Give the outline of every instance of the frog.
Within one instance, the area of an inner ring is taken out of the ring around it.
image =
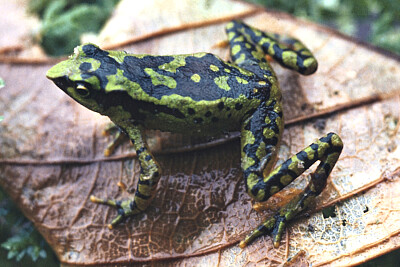
[[[140,173],[133,198],[117,200],[90,196],[93,203],[109,205],[117,210],[117,215],[108,226],[111,230],[125,218],[145,212],[154,197],[161,174],[160,167],[146,143],[146,130],[153,129],[186,135],[213,136],[232,131],[240,131],[241,166],[246,193],[257,202],[267,201],[270,197],[283,189],[317,161],[320,162],[303,190],[272,216],[266,219],[240,242],[239,246],[243,248],[261,236],[271,234],[274,247],[278,247],[287,224],[310,206],[326,186],[328,177],[338,160],[344,145],[338,134],[330,132],[274,168],[276,162],[284,128],[282,104],[282,94],[277,77],[268,60],[274,60],[285,68],[291,69],[303,75],[313,74],[318,68],[317,59],[300,40],[284,35],[262,31],[236,19],[226,25],[231,61],[225,61],[216,55],[204,52],[176,55],[131,54],[123,51],[105,50],[91,43],[84,44],[75,48],[73,55],[49,69],[46,76],[75,101],[91,110],[106,116],[123,132],[127,135],[133,144],[140,167]]]

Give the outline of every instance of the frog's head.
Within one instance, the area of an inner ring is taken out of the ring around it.
[[[113,73],[112,66],[103,60],[107,60],[109,52],[101,50],[100,48],[92,44],[85,44],[74,48],[74,54],[67,59],[57,64],[47,71],[46,76],[56,84],[61,89],[76,101],[88,108],[101,114],[105,114],[106,103],[104,103],[105,99],[106,89],[108,83],[107,78],[108,72]]]

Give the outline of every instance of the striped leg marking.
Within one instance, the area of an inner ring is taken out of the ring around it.
[[[231,47],[234,53],[232,58],[238,65],[242,64],[251,52],[257,50],[252,47],[254,45],[261,47],[263,52],[262,55],[267,54],[274,58],[282,66],[296,71],[304,75],[309,75],[313,73],[317,70],[318,64],[316,59],[308,48],[303,43],[296,39],[277,34],[272,34],[261,31],[246,24],[240,21],[231,21],[227,27],[227,32]],[[261,62],[262,58],[257,56]],[[245,47],[251,49],[242,49]],[[242,44],[239,46],[239,42]],[[245,50],[248,52],[243,52]]]
[[[279,210],[273,217],[268,219],[260,225],[242,241],[239,246],[242,248],[246,246],[259,236],[271,234],[273,238],[273,242],[275,247],[279,246],[280,241],[287,222],[294,218],[296,215],[308,207],[311,202],[319,195],[324,188],[328,177],[338,159],[343,147],[342,141],[338,135],[333,132],[328,134],[298,153],[271,172],[269,176],[263,179],[266,190],[265,195],[271,195],[279,191],[300,175],[314,163],[319,159],[320,163],[316,170],[311,176],[311,180],[303,192],[284,207]]]
[[[133,199],[125,200],[111,200],[98,198],[92,195],[89,199],[95,203],[107,205],[116,208],[118,211],[118,216],[107,226],[111,229],[127,217],[133,215],[137,214],[145,210],[149,205],[155,193],[155,190],[160,177],[160,174],[158,165],[149,151],[140,128],[135,126],[124,129],[129,136],[135,148],[140,166],[140,174],[136,192]]]

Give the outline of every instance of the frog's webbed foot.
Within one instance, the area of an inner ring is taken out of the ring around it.
[[[104,151],[104,155],[108,157],[109,156],[113,153],[118,146],[125,141],[128,140],[128,136],[116,125],[113,122],[106,126],[106,128],[102,131],[102,135],[105,136],[114,135],[114,139],[108,144]]]
[[[311,199],[315,198],[316,194],[309,189],[306,189],[303,193],[299,195],[290,201],[287,205],[283,207],[271,217],[267,219],[249,234],[240,242],[239,246],[243,248],[245,247],[257,238],[264,235],[271,235],[273,240],[274,247],[278,247],[280,243],[283,234],[286,228],[286,223],[292,219],[297,214],[303,210],[305,205],[305,201],[309,202]]]
[[[118,212],[118,214],[112,221],[108,226],[109,229],[112,229],[118,224],[128,217],[132,215],[137,214],[140,212],[137,208],[135,204],[134,200],[122,200],[122,201],[106,199],[98,198],[92,195],[91,194],[90,199],[93,203],[102,204],[116,208]]]
[[[99,198],[93,195],[90,196],[90,200],[94,203],[106,205],[117,209],[118,214],[112,221],[108,226],[109,229],[112,229],[118,224],[128,217],[134,215],[138,214],[144,211],[149,205],[154,195],[158,180],[159,180],[159,175],[158,171],[150,171],[150,175],[145,175],[141,174],[139,178],[137,189],[133,198],[134,199],[117,200],[111,199],[107,199]],[[123,189],[124,184],[119,183],[121,188]]]
[[[252,242],[257,238],[264,235],[271,234],[272,232],[272,235],[274,247],[278,247],[284,228],[285,230],[285,223],[280,217],[274,216],[263,223],[261,224],[249,234],[245,237],[245,239],[240,242],[239,247],[242,248],[246,247],[246,246]]]

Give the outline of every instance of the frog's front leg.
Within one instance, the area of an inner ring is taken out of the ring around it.
[[[271,234],[273,238],[273,243],[276,248],[279,244],[287,222],[294,218],[295,215],[306,209],[316,196],[319,195],[324,188],[328,177],[331,171],[338,159],[343,147],[342,141],[339,136],[333,133],[328,134],[304,149],[286,161],[271,172],[270,171],[277,153],[276,149],[280,139],[279,126],[281,123],[279,113],[274,112],[272,108],[263,108],[263,113],[266,114],[263,121],[257,112],[244,123],[242,130],[242,165],[247,191],[249,195],[258,201],[266,201],[269,197],[282,189],[299,176],[314,163],[318,160],[322,161],[315,171],[311,176],[311,180],[303,192],[282,208],[272,217],[268,219],[250,234],[240,243],[240,247],[244,247],[258,237],[267,234]],[[253,125],[262,126],[259,128],[253,126]]]
[[[136,151],[140,167],[140,174],[135,194],[133,199],[123,200],[111,200],[98,198],[92,195],[90,198],[91,202],[108,205],[114,207],[118,210],[118,216],[107,226],[111,229],[125,218],[129,216],[137,214],[145,210],[149,205],[154,196],[156,187],[160,177],[160,168],[149,151],[148,147],[143,135],[142,129],[138,126],[128,126],[123,129],[128,135],[132,142]]]
[[[113,139],[112,140],[107,146],[104,151],[104,156],[109,157],[121,143],[123,143],[128,137],[116,124],[112,123],[106,126],[106,128],[102,131],[102,135],[105,136],[113,135]]]

